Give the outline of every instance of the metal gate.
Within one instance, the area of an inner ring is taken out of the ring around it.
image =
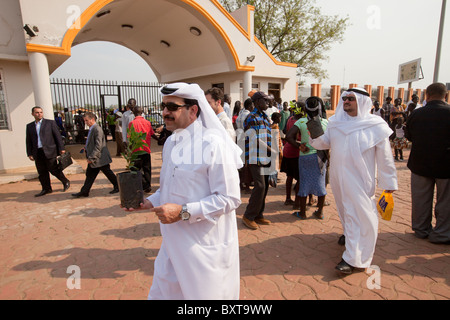
[[[154,127],[163,124],[160,108],[161,98],[159,90],[163,84],[157,83],[133,82],[125,82],[103,81],[72,79],[56,79],[54,78],[50,80],[51,85],[53,104],[53,109],[55,113],[55,117],[61,117],[65,133],[66,144],[84,143],[86,138],[87,128],[80,119],[84,112],[92,112],[97,115],[97,122],[102,128],[107,135],[109,132],[106,119],[110,109],[124,112],[128,100],[132,98],[136,99],[136,103],[144,108],[145,118],[151,122]]]

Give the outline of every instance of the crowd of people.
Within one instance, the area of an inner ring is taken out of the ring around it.
[[[344,233],[336,241],[345,248],[341,260],[335,267],[341,274],[351,274],[355,268],[369,268],[374,255],[378,231],[378,214],[375,203],[376,186],[391,194],[399,188],[394,160],[403,160],[403,149],[412,143],[408,166],[411,171],[412,229],[418,238],[427,238],[434,243],[449,243],[450,239],[450,139],[450,106],[445,102],[447,91],[444,84],[436,83],[427,88],[427,103],[421,106],[416,95],[404,108],[401,99],[387,99],[382,108],[364,89],[356,88],[343,91],[334,115],[328,119],[324,102],[319,97],[310,97],[304,101],[281,102],[261,91],[251,92],[244,102],[236,102],[232,111],[230,97],[217,87],[204,91],[196,84],[175,83],[161,88],[162,101],[161,108],[165,125],[157,129],[158,137],[133,98],[128,102],[127,112],[115,112],[116,143],[127,145],[126,130],[133,125],[137,130],[147,133],[148,156],[142,158],[142,167],[150,168],[144,175],[146,192],[151,192],[151,170],[150,139],[165,139],[159,189],[143,201],[139,209],[127,208],[123,210],[148,210],[156,214],[161,224],[162,244],[155,262],[155,269],[149,299],[239,299],[239,248],[237,234],[236,210],[241,204],[241,192],[250,194],[242,219],[243,224],[252,231],[272,223],[264,214],[266,197],[271,186],[276,186],[279,172],[286,174],[286,196],[284,205],[291,206],[295,217],[304,221],[307,206],[317,206],[312,216],[317,219],[324,219],[328,183],[331,187]],[[48,176],[49,172],[58,177],[67,191],[71,183],[55,167],[55,156],[65,151],[60,135],[50,134],[50,141],[43,132],[58,130],[56,123],[42,122],[42,109],[34,107],[32,113],[36,120],[27,126],[27,150],[30,160],[35,160],[43,190],[37,197],[51,192]],[[76,197],[87,196],[98,171],[104,172],[117,192],[117,180],[110,175],[110,157],[103,131],[95,124],[95,114],[85,113],[84,120],[89,127],[85,148],[88,164],[85,184]],[[434,212],[436,218],[435,227],[431,224],[433,212],[433,193],[436,186],[437,196]]]

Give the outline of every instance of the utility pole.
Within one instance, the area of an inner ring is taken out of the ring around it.
[[[442,3],[441,15],[439,33],[438,37],[438,41],[436,57],[435,65],[434,78],[433,82],[435,83],[438,82],[439,77],[440,59],[441,57],[442,43],[444,28],[445,17],[446,9],[446,0],[443,0]]]

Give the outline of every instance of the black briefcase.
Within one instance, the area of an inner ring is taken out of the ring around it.
[[[68,152],[66,151],[65,153],[57,157],[58,166],[60,170],[63,170],[72,164],[73,162],[70,152]]]

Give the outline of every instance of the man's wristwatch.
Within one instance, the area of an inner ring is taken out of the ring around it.
[[[189,220],[191,216],[190,214],[187,210],[187,205],[183,205],[182,208],[181,213],[180,211],[180,216],[183,221]]]

